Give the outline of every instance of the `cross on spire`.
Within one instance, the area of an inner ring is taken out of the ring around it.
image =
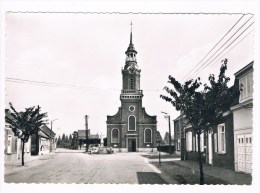
[[[132,28],[133,24],[131,20],[130,26],[131,24],[131,31],[132,33]]]

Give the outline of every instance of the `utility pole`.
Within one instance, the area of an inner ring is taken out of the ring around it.
[[[85,120],[86,134],[86,152],[88,152],[88,146],[89,148],[88,141],[88,130],[89,132],[88,127],[88,115],[85,115]]]
[[[169,130],[169,154],[172,154],[171,147],[171,130],[170,119],[170,115],[167,113],[162,111],[161,113],[165,114],[165,118],[168,118]]]
[[[171,128],[170,119],[170,115],[168,115],[169,131],[169,154],[172,154],[171,147]]]
[[[52,130],[53,122],[59,119],[53,119],[55,120],[51,120],[51,126],[50,139],[50,152],[52,152],[52,145],[53,141],[52,134]]]

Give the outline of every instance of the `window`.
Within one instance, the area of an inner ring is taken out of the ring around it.
[[[204,133],[201,133],[200,136],[200,146],[201,150],[199,151],[204,152]]]
[[[192,151],[192,132],[190,131],[186,133],[186,150],[188,151]]]
[[[135,131],[136,129],[135,117],[133,116],[129,116],[128,121],[128,130],[131,131]]]
[[[129,79],[130,89],[134,90],[133,89],[135,88],[135,84],[134,77],[132,77]]]
[[[181,146],[180,141],[180,139],[178,139],[177,144],[177,149],[179,152],[180,149],[180,144]]]
[[[119,130],[117,128],[113,128],[111,131],[112,135],[111,133],[111,143],[119,143]]]
[[[200,136],[200,152],[204,152],[204,133],[201,133]],[[196,151],[198,151],[198,136],[196,133]]]
[[[219,125],[218,126],[218,153],[226,153],[226,147],[225,132],[225,124],[221,124]]]
[[[217,133],[214,133],[214,152],[217,153],[218,152],[217,143]]]
[[[252,72],[250,73],[239,80],[240,90],[240,101],[242,101],[248,98],[252,97],[253,91],[253,74]]]
[[[193,136],[193,140],[192,143],[193,141],[193,146],[192,150],[195,151],[196,151],[196,145],[195,141],[196,143],[195,136]]]
[[[151,143],[152,141],[152,130],[150,128],[146,128],[144,132],[144,142],[147,143]]]

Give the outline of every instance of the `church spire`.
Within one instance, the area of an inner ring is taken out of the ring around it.
[[[133,25],[131,20],[131,25],[130,23],[131,27],[130,40],[130,45],[132,45],[132,25]]]
[[[137,51],[135,50],[134,45],[132,41],[132,24],[133,26],[132,21],[130,25],[131,25],[130,39],[130,43],[128,47],[126,52],[124,53],[127,55],[132,54],[130,53],[134,54],[133,53],[136,54],[137,54]]]

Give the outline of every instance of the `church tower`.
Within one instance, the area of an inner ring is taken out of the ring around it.
[[[143,93],[140,89],[140,77],[141,69],[138,68],[136,56],[137,56],[137,52],[134,47],[132,33],[132,27],[131,29],[130,38],[130,42],[128,47],[125,53],[126,57],[124,68],[122,70],[122,88],[120,98],[121,102],[121,106],[118,111],[114,116],[107,116],[107,144],[112,147],[118,151],[124,152],[147,151],[155,151],[156,145],[156,137],[157,123],[156,116],[151,116],[147,114],[142,106]]]

